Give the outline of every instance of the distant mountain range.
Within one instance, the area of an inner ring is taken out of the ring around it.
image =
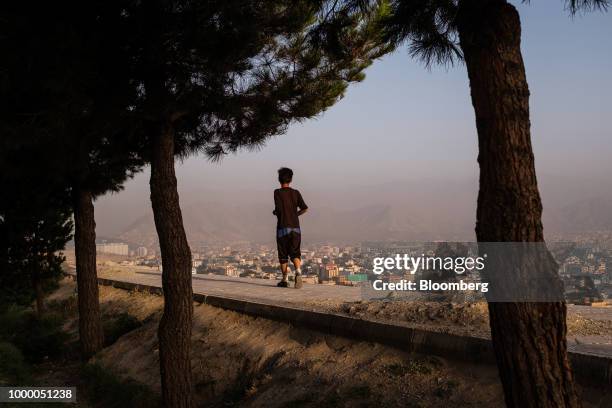
[[[436,221],[435,225],[443,225],[443,228],[432,228],[432,221],[428,215],[408,214],[398,206],[382,205],[372,205],[345,211],[328,208],[311,209],[301,220],[304,239],[310,242],[358,242],[366,240],[394,240],[441,239],[449,234],[458,239],[469,239],[470,223],[468,216],[454,217],[449,214],[444,222]],[[230,205],[222,205],[214,203],[200,203],[184,208],[182,212],[188,238],[192,242],[233,242],[237,241],[266,242],[273,242],[276,223],[276,218],[272,215],[270,206],[258,205],[243,206],[238,204]],[[152,215],[148,214],[131,223],[118,237],[125,241],[153,245],[157,239]]]
[[[608,197],[600,197],[596,198],[585,199],[559,208],[552,207],[544,209],[544,219],[545,231],[560,234],[571,234],[595,231],[612,230],[612,198]]]
[[[305,242],[329,242],[354,243],[369,240],[456,240],[474,240],[474,226],[475,218],[474,203],[468,204],[465,197],[458,197],[455,202],[428,207],[416,207],[407,200],[383,205],[372,204],[354,209],[341,210],[329,207],[312,208],[301,220]],[[199,202],[183,207],[183,218],[189,240],[194,244],[202,242],[231,242],[244,241],[270,243],[274,241],[275,218],[271,213],[271,205],[245,205],[238,203]],[[612,230],[612,198],[600,198],[580,201],[573,204],[557,208],[545,207],[544,224],[547,235],[570,234],[600,230]],[[128,225],[117,237],[127,242],[155,246],[157,239],[153,218],[150,212]]]

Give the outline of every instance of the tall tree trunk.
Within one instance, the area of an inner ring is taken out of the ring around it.
[[[462,0],[459,5],[458,24],[461,47],[464,53],[470,84],[472,101],[475,112],[479,146],[480,181],[477,214],[476,234],[479,242],[543,242],[542,207],[536,177],[530,132],[529,105],[529,93],[520,46],[521,29],[518,11],[504,0]],[[538,303],[489,303],[491,333],[507,407],[579,407],[579,403],[567,354],[566,335],[566,306],[564,302],[542,302]],[[553,285],[558,279],[555,261],[541,263],[539,272],[551,277]]]
[[[31,279],[33,291],[35,296],[36,310],[38,317],[42,317],[45,311],[44,306],[44,293],[42,288],[42,284],[39,271],[38,266],[34,266],[31,275]]]
[[[192,327],[193,304],[191,266],[191,254],[183,224],[174,165],[174,134],[171,125],[162,125],[154,137],[152,150],[150,188],[152,205],[162,258],[162,282],[164,297],[164,311],[158,330],[160,357],[160,365],[163,403],[165,407],[193,407],[192,380],[190,361],[190,347]]]
[[[82,358],[87,359],[103,348],[103,332],[101,323],[99,301],[99,294],[96,267],[96,240],[93,197],[90,191],[74,187],[73,194],[74,220],[75,235],[74,234],[77,277],[79,320],[79,333]]]

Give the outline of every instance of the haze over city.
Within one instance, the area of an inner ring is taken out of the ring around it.
[[[243,152],[225,157],[219,164],[209,162],[203,157],[191,157],[176,169],[187,233],[200,239],[256,240],[273,241],[272,190],[277,186],[276,169],[287,165],[295,170],[294,186],[301,190],[312,211],[303,220],[306,240],[349,240],[357,235],[366,239],[473,239],[478,175],[476,133],[465,66],[425,68],[401,49],[368,69],[366,81],[350,87],[344,99],[316,120],[293,125],[286,134],[272,140],[258,152]],[[561,7],[549,7],[548,1],[519,6],[523,25],[523,51],[531,93],[532,135],[540,188],[543,197],[545,230],[548,236],[591,230],[612,229],[612,174],[609,118],[612,114],[612,78],[612,56],[605,42],[612,36],[611,14],[590,13],[570,19]],[[154,232],[148,190],[149,168],[125,184],[125,192],[100,198],[96,203],[98,236],[127,239]]]

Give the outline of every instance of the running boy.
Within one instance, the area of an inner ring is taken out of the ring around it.
[[[298,190],[293,189],[289,186],[292,181],[293,173],[291,169],[284,167],[278,170],[278,180],[282,187],[274,191],[274,199],[275,207],[273,214],[277,216],[277,228],[276,235],[278,254],[281,272],[283,277],[277,286],[282,287],[288,287],[287,277],[288,273],[288,260],[291,260],[295,268],[295,288],[302,288],[301,255],[300,249],[301,239],[301,232],[299,222],[299,216],[305,213],[308,208]]]

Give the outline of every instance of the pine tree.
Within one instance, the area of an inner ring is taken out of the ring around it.
[[[42,181],[46,167],[55,168],[56,188],[68,190],[74,217],[76,262],[78,291],[80,341],[83,358],[88,358],[103,347],[103,335],[100,317],[96,268],[95,224],[93,199],[109,191],[118,191],[125,180],[141,168],[142,162],[132,144],[129,108],[137,92],[129,81],[127,65],[121,65],[128,60],[121,45],[124,40],[120,18],[120,9],[115,2],[84,2],[71,1],[57,4],[24,1],[17,4],[3,4],[2,13],[3,26],[0,41],[4,57],[2,64],[2,117],[0,121],[3,137],[18,151],[22,145],[46,146],[45,156],[29,164],[40,171]]]
[[[128,38],[135,81],[140,92],[134,111],[142,120],[144,154],[151,163],[150,191],[155,223],[159,239],[163,267],[162,282],[165,300],[164,313],[159,326],[160,360],[163,402],[165,406],[178,407],[192,406],[190,351],[192,310],[191,255],[182,220],[174,166],[175,158],[202,152],[211,158],[219,158],[227,152],[260,146],[268,138],[285,132],[290,123],[314,117],[341,98],[349,83],[363,79],[363,70],[378,56],[389,50],[379,46],[375,27],[376,11],[366,14],[358,7],[336,9],[336,2],[318,1],[238,1],[216,0],[204,2],[152,0],[127,6],[121,13],[134,31]]]
[[[413,56],[424,61],[426,65],[451,63],[459,58],[465,62],[469,79],[478,135],[480,178],[477,214],[476,233],[478,242],[543,242],[542,205],[537,185],[530,131],[529,108],[529,91],[520,47],[521,29],[518,11],[505,0],[397,0],[391,2],[391,11],[385,23],[389,40],[396,45],[406,43]],[[574,386],[574,382],[567,354],[566,335],[566,304],[562,301],[533,303],[525,302],[489,303],[491,333],[507,405],[514,407],[575,407],[580,405]],[[531,268],[518,268],[514,279],[523,283],[533,274],[545,279],[549,286],[561,291],[562,285],[557,274],[557,264],[547,251],[531,259]],[[606,9],[609,4],[607,0],[567,0],[566,4],[572,13],[582,9]]]
[[[37,313],[41,316],[44,312],[44,294],[60,278],[64,259],[61,253],[67,241],[71,239],[72,223],[70,219],[70,207],[66,192],[58,185],[53,177],[43,177],[31,163],[42,158],[46,151],[39,146],[32,146],[15,150],[2,143],[0,151],[0,184],[2,191],[0,198],[0,308],[13,304],[28,305],[35,301]],[[53,169],[48,167],[46,174],[52,174]]]

